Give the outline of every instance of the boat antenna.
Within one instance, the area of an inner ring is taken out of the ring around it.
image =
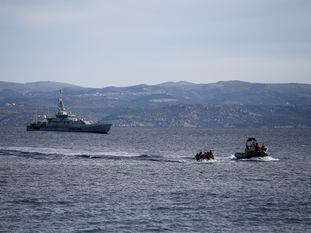
[[[35,120],[36,125],[38,122],[38,111],[36,107]]]
[[[58,90],[60,91],[60,96],[58,100],[58,110],[61,111],[65,111],[65,107],[63,102],[62,93],[62,89]]]

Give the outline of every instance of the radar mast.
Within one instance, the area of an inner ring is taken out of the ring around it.
[[[58,110],[61,111],[65,111],[65,107],[63,102],[62,93],[62,89],[58,90],[60,91],[60,95],[58,101]]]

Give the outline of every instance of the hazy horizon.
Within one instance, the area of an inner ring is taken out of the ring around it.
[[[51,81],[68,83],[86,87],[126,86],[142,84],[152,85],[170,81],[186,81],[194,83],[203,84],[234,80],[261,83],[302,83],[311,84],[311,13],[311,2],[304,0],[293,1],[287,0],[260,1],[256,0],[252,1],[240,0],[236,1],[212,0],[181,1],[177,0],[159,1],[154,0],[146,1],[141,0],[105,1],[94,0],[86,1],[53,1],[43,2],[32,0],[25,2],[14,0],[10,1],[2,0],[0,4],[0,27],[1,31],[0,44],[0,81],[23,83],[41,81]]]
[[[212,84],[214,84],[220,82],[244,82],[248,83],[267,84],[302,84],[311,85],[310,83],[293,82],[289,83],[276,83],[254,82],[250,82],[238,80],[225,80],[227,81],[221,80],[213,82],[205,83],[199,83],[188,81],[181,80],[179,81],[167,81],[156,83],[141,83],[129,85],[118,85],[98,86],[90,86],[78,85],[80,84],[66,82],[56,81],[47,80],[43,81],[38,81],[22,82],[4,81],[0,80],[0,82],[4,82],[20,84],[27,84],[45,82],[52,82],[66,84],[70,85],[79,86],[83,88],[97,88],[116,87],[127,87],[139,85],[159,85],[167,83],[189,83],[197,85]]]

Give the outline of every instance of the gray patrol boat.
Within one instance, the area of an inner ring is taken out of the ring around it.
[[[38,120],[38,115],[36,118],[35,122],[31,123],[27,126],[27,131],[52,131],[75,132],[101,133],[107,134],[113,124],[108,124],[94,123],[77,118],[73,112],[67,111],[64,105],[62,96],[62,92],[60,89],[60,96],[58,100],[58,111],[55,115],[55,117],[49,117],[43,116],[43,119]]]

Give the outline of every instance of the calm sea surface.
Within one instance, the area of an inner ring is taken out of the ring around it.
[[[0,232],[311,232],[311,129],[231,130],[189,129],[113,128],[108,135],[77,133],[43,132],[26,132],[24,128],[9,128],[1,127],[0,132]],[[247,137],[254,137],[268,145],[271,157],[264,160],[237,161],[232,158],[234,153],[242,151]],[[192,158],[196,152],[212,148],[217,161],[211,162],[197,162]]]

